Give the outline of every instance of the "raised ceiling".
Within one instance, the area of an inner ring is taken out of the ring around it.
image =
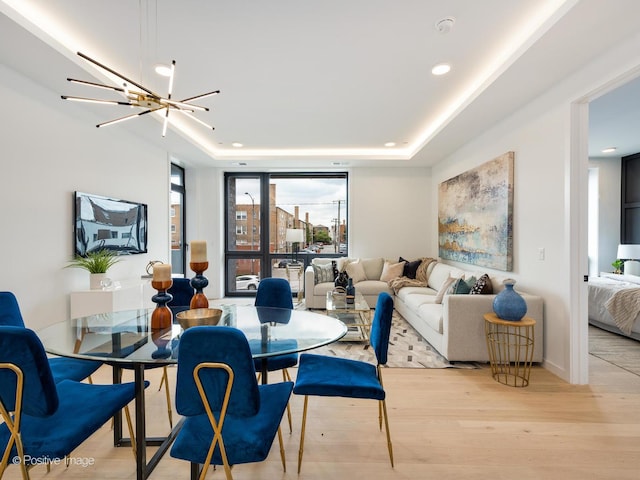
[[[220,88],[221,94],[202,101],[211,111],[194,115],[215,127],[214,132],[187,120],[171,125],[167,137],[161,138],[161,120],[150,115],[106,128],[127,129],[167,150],[174,158],[193,165],[232,166],[240,162],[259,167],[317,167],[373,165],[430,165],[544,91],[616,43],[640,30],[637,23],[640,3],[635,0],[405,0],[394,2],[386,0],[265,1],[149,0],[109,2],[97,0],[2,0],[0,61],[45,87],[58,99],[61,94],[118,99],[111,94],[65,81],[66,77],[109,83],[113,81],[74,53],[78,50],[161,94],[166,94],[168,81],[153,72],[154,65],[177,61],[173,98],[183,98]],[[87,127],[130,113],[113,106],[75,104],[59,100],[59,108],[71,113],[80,111],[91,120]],[[431,75],[431,68],[442,61],[452,65],[451,73],[438,77]],[[452,30],[442,34],[435,25],[444,18],[454,18]],[[243,148],[232,147],[233,142],[243,143]]]

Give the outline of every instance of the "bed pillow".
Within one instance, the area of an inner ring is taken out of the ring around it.
[[[394,279],[402,276],[405,262],[404,261],[396,263],[390,263],[389,261],[385,261],[380,279],[381,281],[388,282]]]

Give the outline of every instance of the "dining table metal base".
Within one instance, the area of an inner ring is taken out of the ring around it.
[[[136,391],[135,404],[135,436],[136,480],[146,480],[158,464],[177,436],[184,423],[184,417],[179,420],[166,437],[146,437],[145,404],[145,396],[144,363],[133,365],[135,387]],[[120,411],[114,418],[114,447],[132,447],[132,439],[122,435],[122,412]],[[121,368],[114,363],[113,368],[113,382],[118,384],[121,380]],[[147,463],[146,447],[155,446],[159,447]]]

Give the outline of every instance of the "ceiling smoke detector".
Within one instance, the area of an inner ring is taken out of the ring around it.
[[[444,34],[448,33],[452,29],[455,22],[455,18],[453,17],[446,17],[436,22],[435,27],[436,31],[442,34]]]

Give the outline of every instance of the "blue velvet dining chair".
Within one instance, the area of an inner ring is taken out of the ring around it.
[[[49,359],[49,363],[54,379],[57,383],[63,380],[68,380],[81,381],[87,378],[97,370],[102,364],[101,362],[68,358],[56,357]],[[2,291],[0,294],[0,325],[8,326],[25,327],[24,321],[19,306],[17,299],[12,292]]]
[[[21,470],[23,480],[29,480],[28,463],[26,459],[31,458],[49,466],[51,462],[60,461],[65,458],[112,417],[118,411],[135,398],[136,393],[134,383],[97,385],[66,380],[56,383],[42,343],[33,331],[21,326],[0,326],[0,413],[4,422],[0,426],[0,447],[4,451],[0,465],[0,479],[9,465],[17,465]]]
[[[259,284],[256,294],[255,306],[260,307],[266,307],[279,308],[293,310],[293,304],[291,287],[288,281],[282,278],[270,278],[263,279]],[[288,369],[297,365],[298,361],[298,353],[290,353],[262,359],[258,358],[254,360],[255,367],[257,372],[261,372],[263,368],[263,362],[266,362],[266,371],[271,372],[281,370],[283,377],[283,381],[292,381]],[[291,433],[292,431],[292,422],[290,408],[291,407],[287,406],[287,416]],[[254,354],[256,346],[250,342]],[[286,342],[295,342],[295,340],[282,340]],[[277,323],[281,323],[277,319],[273,319]]]
[[[382,381],[382,367],[387,361],[388,348],[393,311],[393,298],[384,291],[378,298],[370,333],[370,343],[375,353],[377,361],[376,366],[366,362],[314,354],[304,354],[300,356],[299,366],[294,389],[295,394],[304,395],[303,415],[298,460],[298,473],[300,473],[304,447],[304,440],[308,401],[308,396],[321,396],[372,399],[378,401],[379,426],[382,430],[383,417],[386,432],[389,455],[392,467],[394,466],[393,454],[385,397],[385,392]]]
[[[280,424],[293,387],[292,382],[283,382],[267,385],[258,385],[251,352],[246,336],[236,328],[223,326],[200,326],[187,329],[181,336],[176,389],[176,411],[185,417],[185,421],[171,449],[171,456],[191,462],[191,480],[205,479],[209,465],[223,465],[227,480],[232,480],[231,466],[244,463],[260,462],[267,458],[277,433],[279,439],[282,464],[286,472],[284,451],[280,429]]]
[[[175,320],[175,315],[180,312],[190,309],[190,303],[192,298],[195,293],[195,289],[191,285],[191,280],[186,278],[172,278],[172,285],[166,292],[172,295],[172,300],[167,305],[172,312]]]

